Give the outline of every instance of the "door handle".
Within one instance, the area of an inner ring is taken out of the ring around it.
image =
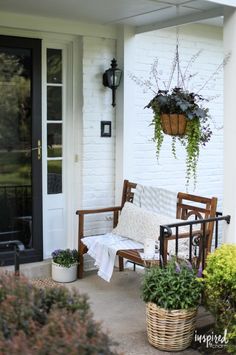
[[[41,140],[38,140],[37,143],[37,147],[35,147],[31,149],[32,151],[37,150],[37,156],[38,160],[41,160]]]

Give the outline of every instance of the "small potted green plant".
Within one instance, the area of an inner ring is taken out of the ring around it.
[[[154,125],[154,136],[153,138],[156,143],[156,153],[158,159],[164,138],[164,134],[172,135],[172,153],[176,158],[175,149],[176,136],[177,137],[186,150],[187,155],[186,162],[186,172],[187,186],[192,175],[196,184],[196,169],[199,156],[200,146],[204,146],[209,141],[212,134],[208,121],[209,117],[209,112],[208,108],[204,108],[201,103],[205,100],[201,95],[191,92],[182,88],[175,87],[171,90],[159,90],[152,100],[151,100],[146,107],[153,109],[154,117],[151,124]]]
[[[198,279],[196,271],[192,269],[191,264],[185,261],[177,262],[174,258],[164,267],[154,266],[146,270],[143,280],[141,289],[142,293],[142,297],[146,304],[147,333],[150,344],[161,350],[170,351],[180,351],[186,349],[191,343],[195,327],[197,309],[200,302],[203,284]]]
[[[76,280],[77,278],[77,270],[79,259],[79,255],[77,250],[75,249],[73,250],[69,249],[61,250],[63,249],[58,249],[54,251],[53,251],[51,255],[52,255],[52,278],[54,281],[61,282],[72,282]]]

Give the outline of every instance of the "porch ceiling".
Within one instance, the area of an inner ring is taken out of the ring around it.
[[[204,20],[210,21],[208,23],[219,25],[221,24],[220,18],[223,14],[224,5],[225,1],[199,0],[65,0],[42,0],[38,1],[32,0],[0,0],[0,11],[31,15],[60,18],[67,20],[79,21],[106,25],[107,24],[122,24],[135,26],[137,33],[144,32],[161,28],[174,26],[177,24],[182,24]],[[179,5],[178,15],[177,17],[176,5]],[[232,0],[227,0],[228,5]],[[217,22],[214,18],[218,18]]]

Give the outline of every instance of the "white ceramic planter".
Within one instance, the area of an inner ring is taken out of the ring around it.
[[[77,278],[77,271],[78,263],[73,264],[72,266],[68,268],[60,265],[52,261],[52,279],[57,282],[66,283],[75,281]]]

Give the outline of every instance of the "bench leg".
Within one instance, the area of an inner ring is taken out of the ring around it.
[[[123,271],[124,269],[124,264],[123,257],[119,256],[119,271]]]
[[[119,256],[119,271],[124,271],[124,258],[123,260],[122,256]]]
[[[79,261],[78,272],[78,278],[81,279],[83,278],[84,266],[84,260],[83,255],[82,253],[79,257]]]

